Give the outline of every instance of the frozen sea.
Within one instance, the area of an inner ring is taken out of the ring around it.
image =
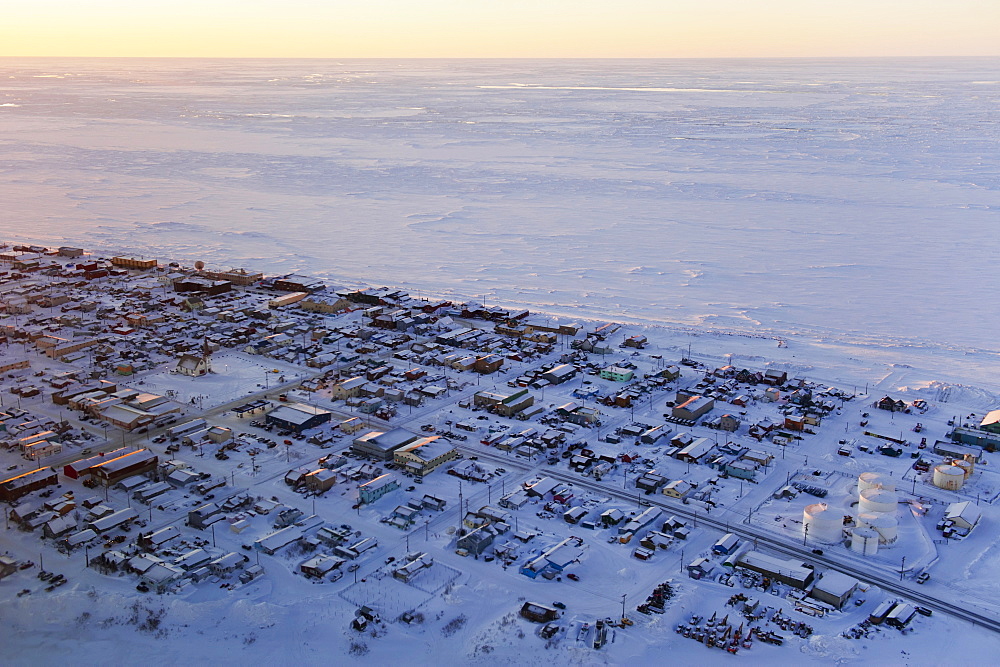
[[[688,325],[850,344],[921,348],[958,355],[995,352],[1000,239],[1000,59],[485,61],[414,60],[117,60],[1,59],[0,64],[0,240],[26,240],[258,270],[320,274],[336,285],[394,285],[424,294],[470,297],[567,316]]]

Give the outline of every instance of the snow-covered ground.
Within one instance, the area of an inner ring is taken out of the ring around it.
[[[234,578],[209,579],[165,597],[135,592],[135,575],[105,576],[85,567],[80,550],[67,557],[39,544],[36,534],[3,530],[3,548],[69,577],[69,586],[47,593],[32,567],[0,582],[5,620],[0,630],[13,663],[38,663],[74,650],[84,664],[108,660],[131,664],[133,654],[154,649],[167,662],[257,660],[314,664],[331,660],[381,664],[405,654],[410,663],[429,664],[455,660],[476,664],[510,664],[544,660],[558,664],[659,661],[666,649],[706,665],[732,659],[765,662],[936,664],[950,659],[953,641],[969,647],[970,661],[985,661],[1000,645],[996,636],[941,614],[917,619],[906,635],[883,627],[858,640],[841,637],[885,600],[897,598],[874,587],[854,597],[865,602],[818,620],[793,611],[793,602],[755,590],[687,578],[680,566],[709,551],[722,532],[694,526],[691,537],[641,563],[630,555],[634,545],[608,544],[615,529],[592,531],[541,515],[538,502],[515,513],[517,529],[539,533],[535,542],[519,547],[512,567],[455,555],[451,531],[457,521],[457,480],[437,471],[412,492],[400,489],[372,506],[354,511],[351,485],[339,485],[312,504],[291,492],[281,479],[286,470],[348,445],[343,435],[327,450],[304,444],[262,451],[252,462],[243,451],[224,463],[186,448],[179,455],[196,469],[229,477],[230,489],[244,489],[320,515],[330,524],[345,522],[380,541],[378,549],[335,582],[311,583],[294,570],[308,555],[294,550],[272,556],[250,553],[249,558],[265,567],[265,577],[246,585],[220,589]],[[823,500],[850,513],[859,473],[872,469],[897,478],[901,499],[915,498],[931,509],[926,518],[910,517],[901,504],[899,541],[866,560],[841,546],[815,543],[837,561],[858,564],[895,576],[902,556],[907,557],[907,580],[925,566],[934,576],[921,590],[980,609],[995,610],[996,539],[989,525],[999,519],[993,507],[985,505],[987,523],[965,540],[946,544],[928,544],[945,503],[995,492],[998,485],[989,456],[962,492],[944,492],[910,476],[910,457],[836,456],[839,438],[857,436],[856,419],[868,410],[871,430],[912,440],[911,427],[919,420],[933,439],[946,432],[946,420],[996,406],[998,396],[986,389],[951,385],[947,401],[935,400],[943,393],[921,379],[925,371],[913,368],[890,371],[867,396],[927,397],[932,407],[923,415],[897,415],[873,410],[864,395],[850,402],[812,437],[783,451],[767,442],[754,445],[779,457],[759,485],[723,480],[716,496],[718,517],[738,525],[753,506],[752,526],[792,542],[802,540],[800,520],[808,495],[790,501],[769,499],[788,477],[823,469],[833,492]],[[692,615],[737,614],[725,601],[738,591],[815,628],[809,640],[792,639],[779,648],[759,643],[735,658],[700,645],[673,632]],[[580,582],[531,580],[516,571],[534,552],[573,533],[584,538],[585,554],[574,568]],[[259,391],[257,374],[243,371],[258,362],[233,363],[243,355],[213,355],[217,373],[207,378],[170,377],[171,387],[184,396],[205,385],[234,388],[218,400]],[[480,508],[534,475],[533,463],[468,442],[481,457],[502,455],[507,471],[484,484],[465,484],[467,507]],[[728,362],[728,343],[737,340],[760,363],[794,353],[809,358],[812,348],[791,338],[786,349],[765,338],[710,336],[700,355],[705,361]],[[272,531],[270,516],[247,517],[250,525],[237,535],[222,524],[213,532],[184,529],[185,539],[209,538],[215,553],[235,551]],[[397,504],[423,492],[449,499],[446,512],[425,511],[408,533],[378,522]],[[561,632],[549,642],[536,636],[539,627],[515,616],[523,600],[566,603]],[[153,508],[138,507],[149,528],[181,524],[188,509],[205,501],[196,494],[174,491]],[[618,615],[623,592],[634,627],[613,630],[613,642],[599,652],[592,649],[593,630],[578,642],[580,624]],[[417,576],[412,585],[391,578],[385,559],[427,549],[439,568]],[[575,501],[636,512],[636,497],[628,481],[642,465],[609,476],[608,492],[629,487],[629,496],[617,500],[581,489]],[[650,355],[681,348],[688,339],[661,329],[630,327],[625,332],[650,334],[652,346],[633,360],[642,371],[661,362]],[[456,405],[460,392],[400,421],[409,428],[474,416]],[[640,448],[664,474],[705,482],[715,474],[703,466],[687,466],[662,456],[662,448]],[[656,421],[667,393],[634,411],[604,407],[606,430],[635,420]],[[648,616],[633,611],[655,585],[670,578],[678,589],[665,614]],[[373,603],[387,622],[362,634],[347,628],[356,607],[366,601]],[[267,435],[232,414],[214,414],[209,421],[239,431]],[[561,404],[579,384],[547,389],[545,404]],[[776,414],[773,404],[747,405],[747,421]],[[112,489],[108,502],[117,509],[128,505],[125,493]],[[412,625],[396,621],[398,614],[411,609],[421,615]],[[55,409],[38,397],[24,404],[43,413]],[[814,366],[820,377],[842,373],[835,364]],[[523,422],[493,418],[482,423],[522,427]],[[539,474],[565,472],[565,467],[539,466]],[[319,397],[315,403],[345,410]],[[590,438],[596,450],[610,446]],[[19,598],[15,593],[25,587],[33,592]],[[78,494],[90,493],[66,480]]]
[[[201,409],[208,409],[230,402],[275,385],[310,375],[308,369],[269,359],[261,360],[244,353],[233,352],[212,356],[213,373],[201,378],[193,378],[173,372],[171,368],[164,368],[155,373],[145,374],[139,379],[122,384],[138,389],[168,396],[179,402],[197,406]]]

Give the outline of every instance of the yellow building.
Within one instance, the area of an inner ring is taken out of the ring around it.
[[[459,453],[454,446],[436,436],[421,438],[396,450],[393,456],[395,463],[408,471],[421,476],[428,474],[441,465],[459,457]]]
[[[140,257],[130,256],[116,256],[111,259],[112,264],[117,267],[130,269],[145,270],[156,268],[157,264],[157,260],[153,259],[144,259]]]

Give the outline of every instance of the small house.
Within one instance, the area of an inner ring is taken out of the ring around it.
[[[551,621],[557,619],[559,615],[557,610],[551,607],[532,602],[525,602],[520,609],[520,615],[530,621],[538,623],[546,623]]]
[[[712,572],[714,568],[712,562],[707,559],[702,557],[695,560],[686,566],[689,578],[700,579],[708,577]]]
[[[727,533],[714,544],[712,548],[713,553],[721,555],[731,555],[737,548],[739,544],[739,540],[733,533]]]

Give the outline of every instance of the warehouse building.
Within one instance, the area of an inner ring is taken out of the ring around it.
[[[35,490],[56,484],[58,476],[55,470],[51,468],[38,468],[25,473],[21,473],[0,482],[0,500],[11,502]]]
[[[817,581],[810,593],[811,597],[831,605],[840,610],[857,589],[860,583],[857,579],[836,571],[828,571]]]
[[[395,452],[399,449],[420,439],[422,437],[401,427],[386,432],[372,431],[355,439],[352,444],[351,448],[353,452],[368,457],[384,461],[392,460]]]
[[[123,479],[154,470],[158,462],[158,457],[148,449],[140,449],[97,464],[90,468],[92,478],[104,486],[112,486]]]
[[[682,403],[672,408],[672,417],[676,419],[681,419],[691,421],[696,420],[711,410],[714,406],[714,399],[703,396],[697,395],[689,398]]]
[[[278,407],[266,416],[264,421],[267,425],[299,433],[327,422],[331,420],[331,412],[321,408],[299,403],[292,403]]]
[[[318,292],[324,290],[326,286],[323,282],[317,279],[305,276],[293,274],[280,279],[275,280],[273,284],[273,289],[277,291],[292,292],[304,292],[309,293]]]
[[[958,459],[968,459],[975,463],[981,462],[984,448],[994,452],[1000,444],[1000,436],[988,432],[962,428],[956,428],[952,434],[955,442],[937,440],[931,450],[937,454]]]
[[[791,560],[782,559],[755,551],[749,551],[741,556],[737,562],[737,566],[754,571],[781,582],[800,589],[805,589],[813,582],[815,575],[814,570],[806,567],[801,563]]]
[[[908,603],[897,603],[885,617],[886,624],[900,630],[906,627],[914,617],[916,612],[915,607]]]

